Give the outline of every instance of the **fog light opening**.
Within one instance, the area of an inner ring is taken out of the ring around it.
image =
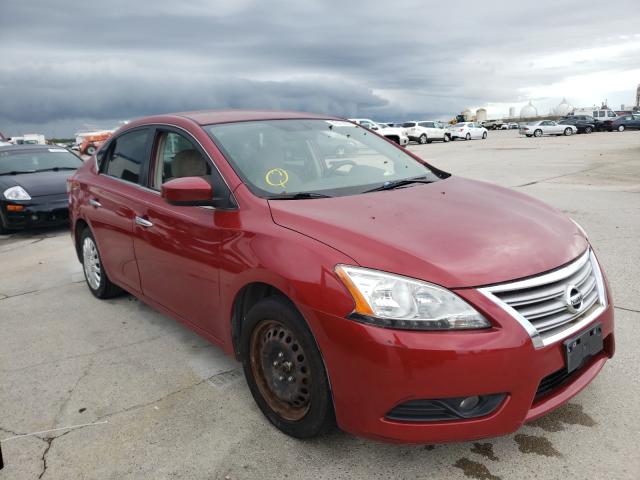
[[[474,409],[480,402],[480,397],[478,396],[471,396],[465,398],[461,400],[459,404],[459,408],[464,411],[468,411]]]

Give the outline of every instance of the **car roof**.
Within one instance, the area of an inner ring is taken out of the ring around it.
[[[200,125],[204,125],[239,122],[265,120],[296,119],[319,119],[342,120],[343,119],[329,115],[316,114],[304,112],[269,110],[201,110],[203,111],[180,112],[147,117],[136,120],[135,124],[152,122],[157,119],[165,119],[168,117],[180,117],[188,119]]]
[[[304,112],[269,110],[206,110],[204,111],[185,112],[176,114],[190,119],[202,125],[218,123],[238,122],[242,121],[263,120],[288,119],[334,119],[338,120],[339,118],[327,115],[322,115]]]

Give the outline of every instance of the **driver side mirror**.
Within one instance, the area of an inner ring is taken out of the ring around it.
[[[169,204],[180,206],[214,206],[213,191],[211,186],[207,181],[200,177],[183,177],[170,180],[161,185],[161,197]]]

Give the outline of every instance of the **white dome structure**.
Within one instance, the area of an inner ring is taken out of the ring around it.
[[[565,116],[571,112],[573,111],[573,106],[569,104],[566,100],[566,98],[563,98],[562,102],[558,105],[555,107],[554,111],[555,115],[561,116]]]
[[[529,101],[529,103],[523,107],[520,111],[520,116],[521,118],[525,118],[536,117],[538,114],[536,107],[533,105],[531,101]]]
[[[476,110],[476,121],[478,122],[482,122],[487,120],[487,111],[485,108],[481,108]]]

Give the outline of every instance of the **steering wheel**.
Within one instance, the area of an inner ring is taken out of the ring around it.
[[[340,161],[336,161],[332,162],[331,166],[327,168],[327,176],[338,175],[339,175],[338,171],[337,170],[342,167],[348,165],[355,166],[357,165],[354,161],[350,160],[338,160]]]

